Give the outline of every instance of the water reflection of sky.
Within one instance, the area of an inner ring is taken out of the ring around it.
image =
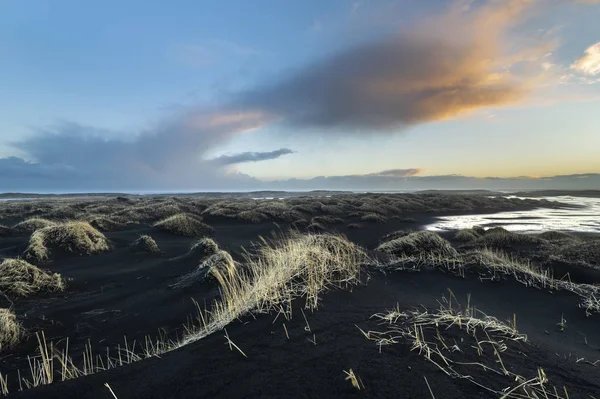
[[[493,214],[471,215],[447,216],[438,218],[436,222],[428,226],[427,229],[435,231],[461,229],[476,226],[482,226],[486,227],[501,226],[510,231],[529,232],[539,232],[547,230],[555,230],[600,233],[600,198],[588,198],[565,196],[558,197],[543,197],[551,201],[556,201],[568,204],[582,206],[574,209],[538,209],[527,211],[501,212]]]

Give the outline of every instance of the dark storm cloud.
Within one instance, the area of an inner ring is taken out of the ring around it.
[[[286,148],[282,148],[277,150],[266,152],[245,152],[237,154],[231,155],[224,155],[211,159],[210,161],[215,164],[220,165],[227,165],[243,163],[250,162],[255,162],[275,159],[288,154],[292,154],[295,152],[293,150]]]

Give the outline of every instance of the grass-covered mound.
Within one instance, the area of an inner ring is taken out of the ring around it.
[[[581,265],[595,267],[600,267],[600,239],[593,239],[587,241],[577,242],[559,247],[550,255],[551,259],[558,260],[563,262],[580,264]]]
[[[547,231],[538,235],[538,239],[539,238],[549,241],[579,241],[579,238],[576,236],[565,232],[557,231]]]
[[[458,255],[457,251],[452,247],[450,243],[435,232],[427,231],[419,231],[396,237],[384,242],[377,247],[377,250],[391,254],[400,257],[428,256],[453,258]]]
[[[122,229],[126,224],[114,220],[108,217],[102,216],[96,216],[89,219],[90,225],[97,229],[101,231],[112,231]]]
[[[174,234],[183,236],[196,237],[205,235],[211,232],[212,228],[204,223],[196,216],[184,213],[180,213],[162,220],[154,224],[154,227],[168,232]]]
[[[387,218],[383,216],[376,213],[367,213],[361,217],[361,221],[366,222],[375,223],[379,223],[383,224],[387,223]]]
[[[522,234],[511,232],[501,227],[495,227],[486,230],[484,233],[473,242],[476,246],[483,247],[506,248],[516,245],[541,244],[544,241],[533,235]]]
[[[481,237],[480,232],[479,232],[474,229],[461,229],[454,235],[454,239],[458,241],[465,242],[472,242],[476,240]]]
[[[133,242],[130,246],[131,249],[136,252],[158,253],[162,252],[156,242],[151,236],[147,235],[142,235]]]
[[[219,251],[219,247],[216,242],[212,238],[204,237],[193,244],[190,251],[199,256],[202,257],[213,255]]]
[[[46,219],[40,218],[29,218],[29,219],[22,221],[13,226],[13,230],[20,234],[28,234],[32,233],[37,230],[48,227],[57,225],[57,223]]]
[[[19,342],[22,335],[22,329],[20,323],[17,321],[16,316],[10,309],[4,308],[0,308],[0,352],[15,345]]]
[[[65,283],[60,274],[47,272],[21,259],[4,259],[0,265],[0,291],[6,293],[4,294],[24,297],[39,292],[46,292],[63,291],[65,288]]]
[[[208,237],[203,237],[192,244],[188,252],[184,254],[170,259],[172,261],[176,261],[186,259],[200,260],[215,254],[220,250],[218,244],[212,239]]]
[[[106,237],[87,222],[77,221],[73,221],[47,227],[35,231],[30,237],[29,244],[24,254],[25,258],[40,261],[48,260],[50,255],[50,249],[57,249],[61,251],[82,255],[94,254],[110,250],[110,245]]]

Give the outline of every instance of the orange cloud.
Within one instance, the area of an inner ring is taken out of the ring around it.
[[[600,42],[593,44],[585,50],[585,55],[572,64],[570,67],[577,71],[585,74],[594,76],[596,75],[600,75]]]
[[[524,36],[515,32],[533,11],[536,0],[491,0],[481,5],[457,3],[444,13],[419,22],[414,26],[377,41],[349,49],[313,65],[283,81],[242,95],[239,102],[242,108],[262,109],[279,116],[286,122],[299,127],[348,127],[389,130],[408,125],[453,118],[481,108],[502,106],[520,101],[539,85],[545,74],[542,64],[548,61],[548,54],[556,47],[556,42],[547,37]]]

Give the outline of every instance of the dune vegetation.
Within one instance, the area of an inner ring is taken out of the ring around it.
[[[19,322],[17,321],[16,316],[10,309],[4,308],[0,308],[0,353],[6,349],[11,347],[19,342],[22,336],[22,328]]]
[[[204,236],[212,231],[212,228],[208,225],[202,222],[199,217],[184,213],[180,213],[161,220],[154,224],[155,228],[166,231],[170,233],[183,236],[194,237]]]
[[[50,226],[37,230],[31,235],[27,249],[25,250],[24,257],[29,260],[44,261],[49,259],[51,250],[57,249],[61,251],[82,255],[86,255],[98,253],[110,250],[110,245],[106,237],[87,222],[77,221],[73,221]]]
[[[20,222],[13,226],[13,230],[21,234],[28,234],[32,233],[37,230],[48,227],[57,225],[57,223],[46,219],[40,218],[30,218],[21,222]]]
[[[147,235],[142,235],[134,241],[131,245],[131,250],[138,252],[143,252],[152,253],[156,254],[161,252],[160,248],[156,242],[151,236]]]
[[[428,231],[419,231],[409,233],[396,238],[392,237],[378,246],[377,250],[391,254],[400,257],[422,256],[433,257],[446,257],[453,258],[457,256],[457,252],[448,241],[443,238],[437,233]]]
[[[513,344],[529,342],[514,322],[505,322],[454,302],[456,298],[441,300],[439,309],[434,305],[411,310],[406,305],[416,294],[421,301],[432,285],[437,292],[455,284],[466,290],[491,281],[531,292],[541,291],[551,301],[551,292],[563,291],[575,315],[595,316],[600,310],[600,286],[554,277],[550,258],[596,267],[599,241],[558,232],[530,235],[514,233],[501,228],[474,228],[440,234],[425,230],[400,230],[414,215],[419,221],[415,229],[425,225],[430,213],[493,209],[519,209],[535,203],[502,198],[409,194],[352,194],[274,199],[228,198],[224,193],[222,197],[182,196],[141,196],[71,201],[10,204],[0,210],[9,237],[2,253],[13,256],[0,262],[0,291],[18,306],[0,308],[0,350],[26,347],[18,341],[38,340],[39,348],[27,359],[31,372],[10,370],[11,390],[30,388],[81,377],[171,352],[188,344],[212,336],[208,345],[228,349],[245,359],[280,339],[293,345],[309,342],[320,351],[314,356],[328,356],[332,352],[316,339],[346,336],[342,322],[339,330],[322,332],[328,321],[323,319],[311,330],[313,312],[318,315],[334,303],[349,304],[347,308],[337,308],[330,314],[349,312],[348,319],[382,322],[381,330],[360,330],[380,347],[403,343],[449,377],[464,380],[489,394],[508,398],[543,397],[544,389],[553,389],[542,373],[532,374],[515,369],[505,356],[530,352]],[[31,264],[50,260],[46,266],[76,280],[59,298],[46,298],[49,307],[60,300],[54,313],[29,309],[33,294],[66,290],[62,275],[49,272]],[[258,349],[230,334],[257,320],[264,321],[260,314],[271,314],[260,331],[271,332]],[[369,391],[367,365],[344,363],[340,378],[348,377],[348,389]],[[353,297],[408,301],[384,313],[361,315],[364,303],[355,303]],[[115,340],[108,308],[120,313],[119,320],[136,314],[121,343]],[[61,336],[60,315],[67,312],[79,334]],[[84,274],[77,267],[78,258],[59,254],[89,255],[112,251],[83,261],[94,273]],[[53,330],[47,343],[41,329],[25,335],[19,321]],[[286,329],[299,314],[306,324],[294,331]],[[26,237],[11,233],[17,230],[31,235],[22,259],[18,259]],[[412,269],[411,278],[391,278],[390,273]],[[179,312],[192,312],[196,303],[198,316],[187,320],[188,313],[179,321]],[[0,375],[1,392],[7,391],[4,371]],[[157,337],[142,336],[156,327],[160,331]],[[93,331],[101,322],[108,336]],[[548,325],[568,319],[559,313]],[[353,287],[358,284],[373,285],[376,292],[367,292],[370,287]],[[348,324],[361,341],[362,337],[354,324]],[[151,316],[142,308],[152,303]],[[82,221],[59,221],[74,217]],[[386,353],[385,363],[394,364]]]
[[[36,266],[32,265],[26,261],[21,259],[4,259],[0,264],[0,291],[8,295],[12,295],[21,297],[25,297],[38,292],[48,292],[63,291],[65,288],[65,282],[59,273],[52,273],[42,270]]]

